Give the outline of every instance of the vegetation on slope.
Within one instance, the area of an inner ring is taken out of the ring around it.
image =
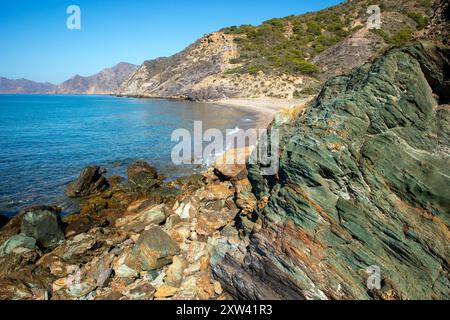
[[[260,71],[269,74],[275,73],[312,75],[320,71],[318,67],[309,62],[312,58],[341,41],[364,26],[368,18],[367,9],[373,2],[366,0],[352,0],[324,10],[297,16],[293,15],[283,18],[270,19],[259,26],[246,25],[229,27],[221,30],[226,33],[235,35],[240,51],[240,57],[231,61],[237,66],[230,72],[235,73],[247,73],[254,74]],[[423,29],[427,24],[432,11],[434,0],[381,0],[377,1],[382,13],[382,29],[372,31],[383,37],[387,44],[397,45],[407,42],[415,31]]]

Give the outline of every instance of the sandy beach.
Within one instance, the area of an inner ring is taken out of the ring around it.
[[[283,109],[287,109],[303,104],[307,102],[313,98],[313,96],[309,97],[300,99],[281,99],[269,98],[247,99],[243,98],[229,99],[223,99],[207,102],[210,103],[227,106],[255,113],[259,115],[261,123],[266,126],[272,121],[276,113]]]

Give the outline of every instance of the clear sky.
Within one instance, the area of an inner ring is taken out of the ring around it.
[[[16,79],[25,78],[36,81],[59,83],[76,74],[87,76],[123,61],[138,64],[146,60],[176,53],[206,33],[213,32],[230,25],[252,24],[256,25],[271,18],[314,11],[340,3],[343,0],[146,0],[13,0],[1,0],[0,5],[0,76]],[[66,12],[67,7],[74,4],[81,8],[81,30],[68,30],[65,22],[69,16]]]

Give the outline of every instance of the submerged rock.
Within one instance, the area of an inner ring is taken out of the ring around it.
[[[104,175],[106,173],[105,169],[98,166],[91,166],[84,169],[76,180],[68,185],[65,192],[68,197],[75,198],[85,197],[100,193],[105,190],[109,187],[109,183],[107,179]]]
[[[65,239],[61,221],[59,214],[51,207],[35,207],[27,210],[23,217],[21,225],[21,230],[22,234],[35,239],[39,245],[47,249],[51,249],[62,243]]]

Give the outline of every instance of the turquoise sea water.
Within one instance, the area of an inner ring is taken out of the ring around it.
[[[244,129],[254,126],[257,121],[257,115],[217,105],[164,100],[121,98],[109,96],[4,95],[0,95],[0,214],[12,215],[21,208],[36,204],[57,204],[69,211],[71,203],[64,197],[64,188],[85,166],[94,164],[103,166],[108,170],[108,174],[119,174],[126,177],[126,168],[136,160],[143,159],[157,167],[159,172],[169,178],[173,178],[191,173],[194,167],[175,167],[170,160],[171,149],[177,142],[171,142],[172,131],[178,128],[192,130],[194,121],[202,120],[205,129],[214,128],[224,130],[238,127]]]

